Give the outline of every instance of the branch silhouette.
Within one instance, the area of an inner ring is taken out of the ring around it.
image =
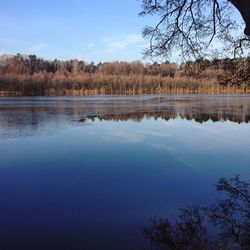
[[[250,183],[248,182],[242,181],[238,175],[235,176],[230,178],[220,178],[216,185],[217,191],[222,194],[223,199],[219,200],[214,204],[210,206],[204,207],[197,205],[180,210],[180,214],[177,222],[171,224],[169,219],[161,219],[153,218],[150,226],[144,229],[144,236],[151,241],[151,249],[167,249],[171,250],[180,249],[250,249]]]
[[[223,54],[228,51],[235,56],[242,54],[246,48],[249,48],[250,42],[250,5],[249,1],[237,0],[230,1],[226,0],[183,0],[179,1],[175,0],[142,0],[142,10],[139,14],[140,16],[151,15],[157,16],[158,22],[155,26],[146,26],[143,31],[143,36],[149,39],[150,43],[149,48],[144,51],[145,56],[160,57],[158,56],[169,57],[173,51],[179,51],[185,60],[192,58],[201,58],[215,52],[212,48],[212,42],[216,43],[220,43],[220,47],[225,47],[222,49]],[[232,14],[235,10],[235,6],[239,11],[245,23],[245,31],[240,25],[238,21],[234,18]],[[237,34],[239,30],[242,30],[241,34]]]

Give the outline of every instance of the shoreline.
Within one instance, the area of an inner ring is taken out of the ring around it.
[[[4,97],[39,96],[96,96],[100,95],[105,96],[111,96],[115,95],[120,96],[126,95],[125,96],[148,95],[152,94],[153,95],[167,94],[172,95],[183,95],[206,94],[216,95],[221,94],[250,94],[250,88],[246,88],[228,87],[221,87],[219,88],[217,87],[213,89],[197,89],[193,90],[189,89],[171,89],[173,90],[164,89],[155,91],[153,90],[137,90],[117,91],[93,90],[57,90],[53,89],[40,92],[13,91],[0,91],[0,97]]]

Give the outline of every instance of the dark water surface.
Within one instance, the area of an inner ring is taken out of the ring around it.
[[[243,180],[250,180],[250,95],[226,95],[150,96],[127,97],[40,97],[0,98],[0,249],[90,249],[150,249],[150,243],[143,239],[142,228],[148,224],[152,216],[170,216],[174,218],[178,212],[178,208],[194,204],[206,205],[214,201],[217,197],[214,186],[219,177],[240,174]]]

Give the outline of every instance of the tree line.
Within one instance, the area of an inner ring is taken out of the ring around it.
[[[181,94],[196,93],[250,93],[250,57],[235,59],[216,59],[210,60],[201,58],[194,61],[188,61],[179,65],[167,61],[163,63],[143,63],[139,61],[130,62],[121,62],[89,63],[79,60],[71,60],[65,61],[55,60],[51,61],[40,58],[35,55],[24,55],[18,54],[14,56],[0,56],[0,95],[76,95],[99,94],[142,94],[165,93]]]

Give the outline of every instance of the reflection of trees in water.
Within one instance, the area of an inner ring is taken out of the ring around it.
[[[20,129],[29,127],[34,130],[42,126],[48,126],[48,124],[55,126],[60,126],[63,124],[69,124],[83,122],[90,120],[94,121],[95,119],[113,121],[126,121],[130,120],[138,122],[144,119],[161,119],[166,120],[179,118],[189,120],[193,120],[200,123],[210,121],[216,122],[219,121],[230,121],[240,123],[248,123],[250,119],[250,103],[247,96],[243,96],[229,99],[224,97],[207,99],[202,97],[159,97],[145,96],[147,97],[122,98],[118,97],[85,99],[83,98],[61,98],[35,99],[31,100],[29,99],[17,100],[11,103],[0,101],[0,128],[4,129],[11,128],[16,128]]]
[[[126,121],[130,120],[138,122],[142,121],[144,119],[149,119],[154,118],[155,120],[159,119],[159,118],[167,121],[171,119],[175,119],[179,118],[189,120],[193,120],[200,123],[206,122],[210,120],[213,122],[224,121],[229,121],[239,123],[248,123],[250,119],[250,116],[231,115],[226,113],[224,114],[205,114],[199,113],[195,114],[191,113],[185,113],[179,114],[181,113],[161,112],[142,112],[140,113],[116,114],[110,114],[99,116],[94,117],[92,116],[87,117],[87,118],[91,118],[91,120],[95,120],[95,118],[101,120],[122,121]]]
[[[151,241],[151,249],[171,249],[169,250],[181,249],[250,249],[250,183],[240,180],[239,175],[232,178],[221,178],[218,182],[216,186],[217,191],[223,194],[223,199],[217,201],[214,205],[205,207],[197,206],[189,207],[181,210],[178,221],[176,223],[172,223],[167,219],[159,219],[153,218],[150,226],[144,229],[144,236]],[[209,235],[210,231],[214,236]]]

